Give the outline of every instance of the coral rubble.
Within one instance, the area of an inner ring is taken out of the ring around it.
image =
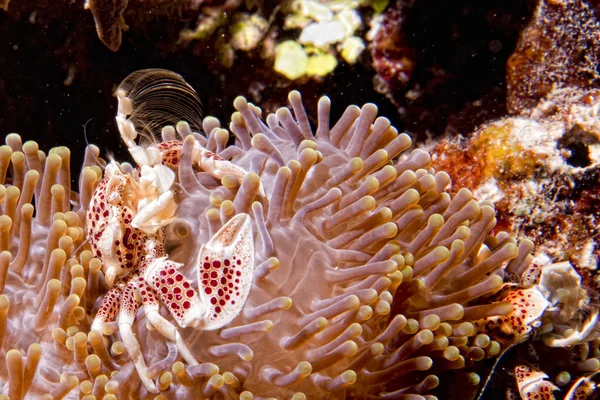
[[[584,247],[597,248],[587,243],[596,243],[598,210],[598,188],[596,184],[600,162],[599,90],[594,87],[597,78],[596,63],[596,43],[600,28],[593,9],[584,1],[540,1],[532,21],[523,32],[518,45],[507,65],[508,103],[511,111],[519,114],[483,124],[469,137],[446,138],[433,146],[434,165],[447,171],[461,187],[468,187],[480,197],[495,202],[499,211],[499,226],[535,241],[539,250],[558,260],[577,260]]]
[[[519,393],[525,398],[529,387],[543,387],[548,398],[554,398],[552,391],[558,390],[557,397],[569,399],[591,397],[595,387],[594,377],[600,368],[598,347],[600,332],[598,317],[600,282],[598,278],[598,222],[600,206],[600,190],[598,184],[600,170],[599,109],[600,105],[597,84],[597,41],[600,28],[593,8],[584,1],[540,1],[532,21],[523,32],[517,48],[507,64],[508,96],[509,111],[517,115],[482,124],[470,137],[448,137],[433,145],[433,166],[447,170],[459,185],[470,188],[478,198],[494,202],[497,210],[498,228],[514,232],[518,238],[530,238],[536,245],[536,255],[531,265],[512,278],[519,285],[538,288],[548,303],[539,321],[538,341],[519,346],[511,358],[505,360],[506,367],[515,371],[511,380],[502,381],[508,393]],[[524,370],[533,377],[529,383],[522,380]]]
[[[550,362],[541,364],[541,371],[560,387],[583,383],[575,379],[588,376],[599,368],[597,345],[600,326],[597,320],[598,296],[600,285],[598,278],[598,222],[600,207],[600,192],[598,186],[600,167],[598,156],[600,144],[597,138],[598,104],[597,90],[559,89],[550,94],[526,115],[510,117],[483,125],[470,139],[444,139],[432,149],[434,165],[439,168],[447,167],[449,175],[460,177],[458,182],[472,189],[478,197],[495,203],[498,213],[498,227],[513,232],[520,238],[529,238],[535,242],[537,255],[528,270],[521,271],[516,281],[524,286],[538,286],[552,304],[542,320],[543,344],[537,343],[532,357],[521,351],[516,353],[518,359],[537,363],[539,359],[552,358],[552,354],[563,354],[563,363]],[[586,385],[593,385],[593,381],[585,381]],[[555,347],[566,348],[559,352]]]
[[[600,29],[593,7],[583,0],[540,0],[532,19],[522,33],[516,49],[507,62],[507,108],[512,113],[519,113],[533,108],[540,100],[556,89],[568,87],[590,88],[599,84],[597,67],[600,61],[600,40],[597,35]]]
[[[85,6],[85,8],[90,10],[93,14],[99,39],[112,51],[117,51],[121,45],[122,37],[122,31],[127,28],[123,15],[128,5],[128,0],[117,1],[87,0]]]
[[[415,59],[414,50],[408,42],[402,29],[406,19],[410,5],[399,0],[395,6],[390,8],[380,15],[373,18],[368,36],[370,40],[369,49],[376,74],[374,79],[374,83],[377,90],[393,98],[396,91],[406,86],[411,76],[415,66]]]

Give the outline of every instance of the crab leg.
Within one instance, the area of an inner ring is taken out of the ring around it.
[[[142,302],[145,314],[150,322],[156,329],[160,333],[169,340],[175,343],[183,359],[190,365],[195,365],[199,363],[191,353],[175,326],[169,322],[159,314],[159,305],[157,296],[151,288],[140,278],[138,285],[138,289],[142,298]]]
[[[112,288],[107,292],[102,301],[99,309],[91,326],[91,330],[95,330],[105,335],[110,335],[116,331],[114,324],[117,313],[119,309],[119,305],[121,298],[121,291],[117,288]]]
[[[227,175],[230,175],[235,177],[240,185],[241,185],[245,177],[248,173],[246,170],[210,151],[201,146],[196,140],[195,142],[192,157],[192,161],[196,163],[206,172],[215,178],[220,180]],[[266,196],[262,184],[260,185],[259,191],[262,196]]]
[[[600,326],[598,323],[599,314],[595,313],[587,322],[585,322],[579,331],[575,331],[566,337],[559,337],[556,335],[550,335],[546,338],[543,339],[546,344],[551,347],[565,347],[572,346],[577,344],[594,340],[600,332]],[[594,335],[591,334],[596,331]]]
[[[178,270],[181,264],[170,261],[165,256],[151,261],[143,274],[143,280],[153,289],[160,299],[170,312],[179,326],[184,327],[192,326],[196,328],[201,328],[201,324],[206,314],[206,308],[192,287],[190,281],[182,274]]]
[[[152,393],[159,393],[153,381],[148,378],[146,374],[147,368],[138,342],[132,330],[132,326],[136,316],[139,306],[134,294],[137,284],[137,279],[133,278],[127,285],[123,291],[121,299],[121,307],[119,311],[118,321],[121,338],[137,370],[141,380],[146,389]]]

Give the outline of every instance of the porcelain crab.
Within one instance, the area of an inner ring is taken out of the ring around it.
[[[146,376],[146,364],[132,328],[138,309],[141,305],[149,323],[166,338],[175,343],[183,359],[190,365],[199,364],[184,342],[176,327],[159,313],[161,303],[166,307],[178,326],[208,330],[217,329],[227,324],[239,314],[249,294],[254,268],[254,247],[251,218],[243,212],[230,219],[200,250],[197,259],[199,294],[193,289],[192,284],[179,270],[181,264],[169,260],[164,244],[166,227],[173,221],[177,208],[173,186],[176,180],[176,171],[183,152],[191,150],[193,163],[216,178],[221,178],[226,174],[242,180],[246,174],[244,170],[206,150],[195,140],[163,142],[146,147],[136,145],[136,129],[128,119],[128,99],[118,94],[119,110],[117,121],[121,135],[139,166],[126,172],[113,160],[106,166],[104,176],[94,193],[87,212],[87,231],[92,251],[101,260],[106,282],[110,289],[103,298],[91,328],[108,336],[118,330],[143,383],[149,392],[157,393],[157,389],[153,381]]]
[[[598,321],[598,311],[586,290],[582,285],[582,278],[570,262],[562,262],[554,263],[546,254],[538,254],[521,275],[522,287],[512,284],[506,284],[505,290],[500,293],[500,300],[512,303],[513,312],[505,316],[487,318],[481,325],[489,335],[502,344],[507,349],[525,342],[531,337],[538,338],[548,347],[560,347],[574,350],[576,346],[586,347],[600,337],[600,325]],[[537,352],[533,346],[528,346],[526,352],[518,354],[519,363],[514,370],[515,387],[509,387],[506,391],[506,399],[555,399],[553,392],[559,389],[542,369]],[[582,376],[571,384],[563,398],[567,400],[584,400],[592,397],[597,385],[593,379],[596,373],[586,376]],[[560,386],[567,386],[570,377],[566,380]],[[585,369],[577,372],[583,373],[590,372]],[[553,366],[543,365],[551,370]],[[596,364],[591,356],[592,360],[592,365]],[[577,367],[571,367],[577,371]]]

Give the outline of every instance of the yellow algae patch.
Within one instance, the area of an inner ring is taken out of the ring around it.
[[[276,55],[274,69],[279,73],[287,77],[288,79],[293,80],[297,79],[306,73],[308,61],[308,57],[301,45],[294,41],[290,40],[281,43],[275,47]]]

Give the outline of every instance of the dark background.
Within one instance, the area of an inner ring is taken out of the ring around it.
[[[97,37],[92,13],[83,9],[82,2],[13,0],[7,12],[0,10],[0,134],[20,133],[24,140],[35,139],[45,151],[56,145],[67,145],[73,150],[74,168],[78,165],[85,142],[83,125],[92,118],[86,129],[89,142],[111,151],[119,158],[127,157],[114,123],[116,102],[111,93],[121,80],[134,70],[145,68],[166,68],[182,74],[201,96],[205,115],[215,115],[225,124],[233,110],[232,101],[240,93],[268,111],[285,104],[288,90],[301,89],[310,115],[319,96],[326,94],[332,98],[335,117],[348,105],[374,102],[399,130],[406,130],[421,141],[430,135],[469,133],[480,123],[505,114],[505,63],[514,48],[520,31],[528,21],[535,5],[527,1],[447,1],[420,0],[409,8],[406,1],[391,2],[390,7],[403,7],[402,34],[406,42],[397,45],[412,48],[415,69],[408,84],[397,87],[388,99],[374,90],[372,61],[368,51],[363,52],[360,62],[353,66],[341,63],[332,75],[321,82],[290,82],[277,75],[261,57],[258,50],[248,53],[238,52],[232,68],[220,66],[211,41],[178,43],[178,35],[182,28],[194,26],[199,11],[183,10],[162,12],[161,6],[153,6],[151,1],[142,6],[131,1],[125,17],[130,29],[123,34],[123,43],[117,52],[109,51]],[[408,100],[404,93],[416,89],[422,94],[417,100]],[[265,11],[273,10],[273,4],[263,3]],[[473,106],[473,102],[480,100],[482,105]]]

